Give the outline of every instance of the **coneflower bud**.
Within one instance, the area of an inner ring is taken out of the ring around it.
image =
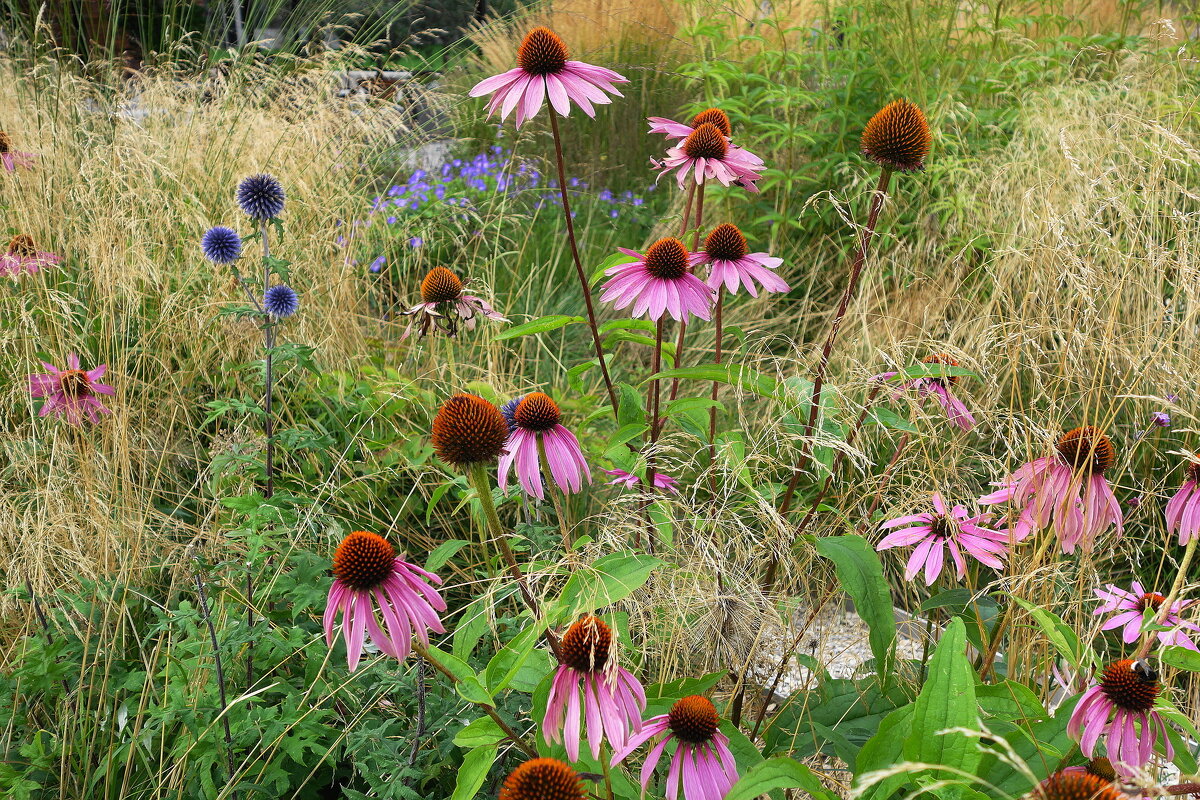
[[[533,75],[542,76],[561,72],[569,57],[568,51],[562,39],[546,27],[536,27],[527,34],[518,48],[517,63],[522,70]]]
[[[704,244],[705,255],[714,260],[725,261],[737,261],[748,254],[749,248],[746,238],[737,227],[729,223],[723,223],[714,228],[706,238]]]
[[[678,239],[671,237],[667,237],[659,240],[649,247],[643,256],[643,262],[647,271],[656,278],[668,280],[677,280],[687,273],[690,265],[689,254],[685,245]]]
[[[587,795],[580,777],[571,767],[560,761],[550,758],[536,758],[521,764],[506,779],[499,793],[499,800],[585,800]]]
[[[907,172],[924,170],[924,159],[929,153],[932,137],[926,119],[920,108],[903,98],[890,103],[872,117],[867,124],[862,134],[861,143],[863,153],[866,157],[887,169]]]
[[[474,464],[492,462],[498,459],[509,436],[508,426],[499,409],[491,403],[478,396],[462,393],[453,396],[447,400],[433,420],[432,431],[432,441],[438,456],[448,464],[462,468],[468,467]]]
[[[455,301],[461,296],[463,288],[462,281],[449,269],[440,266],[432,268],[421,283],[421,290],[422,298],[425,303],[441,303]]]
[[[1056,441],[1056,449],[1065,462],[1075,470],[1084,475],[1101,475],[1115,464],[1116,455],[1115,448],[1110,439],[1096,426],[1081,426],[1065,433]]]
[[[703,696],[693,695],[677,700],[669,712],[668,719],[671,730],[682,741],[693,744],[701,744],[709,741],[719,729],[719,718],[712,702]]]
[[[710,108],[701,112],[695,116],[692,123],[692,127],[696,128],[704,124],[712,124],[726,137],[731,137],[732,133],[731,123],[725,112],[717,108]]]
[[[682,143],[682,150],[690,158],[695,159],[700,158],[719,159],[724,158],[728,151],[728,145],[726,139],[717,126],[711,123],[703,123],[695,128]]]

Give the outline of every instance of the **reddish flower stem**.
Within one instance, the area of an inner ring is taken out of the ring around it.
[[[906,432],[901,438],[892,457],[881,476],[880,481],[871,505],[856,531],[857,535],[862,535],[870,523],[872,517],[881,503],[886,488],[890,481],[893,471],[912,435]]]

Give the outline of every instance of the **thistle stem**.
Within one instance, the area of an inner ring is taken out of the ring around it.
[[[551,109],[549,114],[554,144],[560,194],[572,257],[582,289],[585,302],[589,326],[597,358],[610,401],[615,418],[618,411],[617,396],[606,364],[592,300],[590,286],[582,265],[575,234],[568,196],[560,132],[555,112]]]
[[[233,744],[230,724],[227,712],[228,707],[225,689],[225,682],[219,644],[207,600],[203,580],[198,570],[194,576],[201,615],[208,631],[213,652],[215,670],[220,706],[220,716],[224,730],[225,754],[230,784],[234,781],[235,775],[233,760]]]
[[[1170,608],[1178,597],[1186,580],[1188,569],[1196,551],[1199,539],[1193,538],[1188,541],[1176,576],[1169,594],[1163,602],[1159,613],[1155,621],[1155,626],[1163,626],[1170,613]],[[1152,649],[1156,634],[1152,631],[1145,634],[1134,659],[1144,659]]]
[[[273,421],[272,416],[274,328],[269,319],[264,327],[265,363],[264,423],[265,449],[265,497],[269,499],[273,496]],[[261,226],[261,233],[263,245],[263,295],[269,287],[271,270],[269,262],[270,254],[267,223],[263,222]]]
[[[849,280],[843,293],[825,342],[814,379],[808,418],[803,434],[801,455],[793,469],[793,474],[779,508],[780,515],[786,515],[790,509],[793,496],[801,474],[811,459],[813,447],[811,439],[816,426],[821,404],[821,397],[830,358],[838,333],[851,301],[856,293],[891,177],[891,170],[884,168],[872,196],[867,223],[860,237],[859,245],[852,262]]]

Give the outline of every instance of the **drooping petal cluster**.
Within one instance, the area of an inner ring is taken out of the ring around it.
[[[985,527],[991,516],[987,514],[971,516],[962,504],[949,509],[940,494],[935,493],[931,496],[935,512],[925,512],[889,520],[881,525],[885,529],[899,528],[886,536],[875,548],[880,551],[894,547],[916,545],[906,565],[905,579],[912,581],[923,569],[926,584],[931,586],[941,573],[947,553],[954,563],[959,581],[966,577],[965,554],[994,569],[1003,569],[1003,560],[1008,554],[1008,537],[1006,533]]]
[[[456,337],[459,323],[469,331],[474,330],[480,316],[494,321],[507,322],[505,318],[480,297],[466,294],[464,282],[449,269],[440,266],[432,268],[421,283],[421,302],[401,313],[406,316],[417,316],[405,331],[402,338],[407,338],[414,324],[419,324],[420,335],[425,336],[436,329],[441,329],[450,337]]]
[[[714,292],[692,272],[692,268],[699,258],[698,254],[690,253],[679,239],[669,238],[660,239],[643,253],[619,247],[619,251],[636,260],[608,268],[605,273],[610,276],[603,286],[602,302],[611,302],[617,310],[632,306],[630,313],[635,317],[645,315],[656,321],[668,312],[676,321],[686,321],[689,315],[704,320],[711,319]]]
[[[0,130],[0,165],[6,172],[15,172],[18,168],[25,169],[31,169],[39,155],[33,153],[23,152],[13,149],[11,138],[5,131]]]
[[[515,464],[518,481],[526,493],[544,500],[544,491],[539,449],[539,442],[544,451],[551,478],[563,492],[569,494],[581,491],[584,483],[591,481],[590,471],[578,440],[573,433],[561,424],[561,413],[552,399],[539,391],[523,396],[513,409],[511,423],[512,429],[501,456],[498,470],[500,491],[506,491],[510,471]]]
[[[97,395],[115,395],[114,387],[99,382],[106,372],[107,366],[101,365],[90,370],[82,370],[78,355],[71,353],[68,357],[68,369],[62,370],[47,362],[41,362],[48,372],[30,375],[29,380],[30,395],[34,398],[43,398],[43,403],[38,416],[58,415],[74,425],[80,425],[85,419],[95,423],[99,422],[101,415],[111,413]]]
[[[1161,740],[1167,759],[1173,758],[1173,748],[1167,735],[1165,722],[1153,708],[1160,691],[1157,672],[1145,662],[1123,659],[1109,665],[1104,671],[1099,682],[1085,691],[1071,715],[1068,725],[1068,734],[1079,743],[1081,751],[1089,758],[1093,756],[1100,741],[1104,739],[1107,756],[1117,770],[1126,774],[1144,767],[1151,759],[1155,745]]]
[[[1166,598],[1160,594],[1146,590],[1140,582],[1133,581],[1129,590],[1124,590],[1112,584],[1103,589],[1095,589],[1095,594],[1104,602],[1094,611],[1094,615],[1114,614],[1102,624],[1101,630],[1122,629],[1121,638],[1126,644],[1139,640],[1146,611],[1154,612],[1150,618],[1157,621]],[[1158,631],[1156,635],[1162,644],[1180,646],[1193,650],[1200,650],[1188,634],[1200,632],[1200,626],[1181,617],[1182,611],[1192,605],[1194,601],[1180,600],[1173,602],[1160,624],[1173,630]]]
[[[613,766],[625,759],[644,743],[658,736],[663,736],[650,750],[642,767],[640,777],[643,790],[647,789],[654,771],[669,744],[675,742],[675,749],[670,759],[665,793],[667,800],[677,800],[682,789],[683,800],[721,800],[738,779],[737,765],[729,746],[729,738],[719,730],[719,719],[711,701],[699,695],[682,698],[673,705],[669,713],[654,717],[644,723],[641,731],[632,736],[625,747],[616,751],[610,761]]]
[[[723,186],[738,185],[752,192],[758,192],[757,181],[761,179],[765,165],[761,158],[735,145],[713,123],[703,123],[693,130],[679,145],[669,148],[664,159],[654,165],[661,176],[674,171],[680,189],[685,187],[689,179],[699,185],[707,180],[718,180]]]
[[[1165,513],[1168,533],[1177,533],[1181,547],[1194,539],[1200,538],[1200,462],[1188,461],[1186,469],[1186,479],[1177,491],[1166,504]]]
[[[619,469],[602,471],[609,475],[614,476],[613,480],[609,481],[607,485],[621,485],[631,490],[638,488],[642,482],[642,477]],[[678,482],[673,478],[656,470],[654,475],[653,484],[655,488],[678,494]]]
[[[892,395],[893,400],[908,391],[916,391],[919,398],[924,399],[931,396],[941,405],[949,421],[964,431],[970,431],[976,424],[976,419],[964,403],[951,392],[951,388],[958,380],[958,376],[920,376],[901,384]],[[946,354],[937,353],[922,360],[923,364],[937,364],[953,367],[958,366],[958,362]],[[898,372],[886,372],[874,377],[878,380],[888,380],[899,374]]]
[[[62,260],[61,256],[52,252],[40,250],[32,238],[26,234],[18,234],[11,239],[4,253],[0,253],[0,276],[16,277],[22,274],[35,274],[43,268],[58,265]]]

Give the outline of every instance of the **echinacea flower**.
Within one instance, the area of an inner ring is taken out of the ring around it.
[[[15,172],[17,168],[31,168],[38,154],[17,151],[13,149],[11,139],[5,131],[0,130],[0,164],[7,172]]]
[[[1027,462],[999,485],[1001,489],[978,500],[983,505],[1013,502],[1021,514],[1010,530],[1015,541],[1023,541],[1034,529],[1043,529],[1052,523],[1064,554],[1073,553],[1077,546],[1090,553],[1097,537],[1114,525],[1118,535],[1123,534],[1123,513],[1104,474],[1116,464],[1116,450],[1108,436],[1095,426],[1083,426],[1066,432],[1056,441],[1054,454]]]
[[[542,726],[545,743],[563,743],[570,761],[578,761],[582,726],[586,722],[586,736],[593,758],[600,758],[601,743],[606,740],[614,750],[624,748],[630,735],[641,729],[641,714],[647,705],[644,689],[634,676],[616,663],[613,634],[609,626],[595,616],[587,615],[573,624],[561,640],[560,663],[552,681]]]
[[[1003,569],[1003,558],[1007,556],[1007,534],[984,527],[988,522],[989,514],[970,516],[964,506],[958,505],[948,509],[941,495],[935,492],[932,496],[933,512],[925,512],[893,519],[883,523],[881,527],[885,529],[900,528],[887,535],[875,548],[880,551],[894,547],[916,545],[907,563],[904,578],[911,581],[924,569],[925,583],[931,586],[941,573],[947,549],[955,565],[960,580],[966,577],[966,564],[963,553],[994,569]]]
[[[285,193],[279,181],[271,175],[263,173],[247,177],[238,186],[236,197],[238,204],[246,215],[255,220],[262,222],[278,217],[284,208]]]
[[[472,98],[492,94],[487,108],[489,117],[499,108],[502,121],[515,109],[517,128],[538,113],[546,99],[561,116],[568,116],[572,102],[591,118],[595,116],[593,104],[607,104],[612,101],[608,95],[622,96],[613,84],[629,82],[626,78],[611,70],[569,59],[569,53],[562,39],[545,27],[536,27],[527,34],[518,49],[516,68],[480,81],[468,92]]]
[[[1180,546],[1186,545],[1190,541],[1200,537],[1200,454],[1193,460],[1189,460],[1186,465],[1185,480],[1176,493],[1166,504],[1165,513],[1168,533],[1178,533]]]
[[[1071,715],[1067,730],[1072,739],[1078,741],[1084,756],[1092,757],[1101,738],[1105,739],[1106,755],[1118,770],[1138,770],[1149,762],[1155,745],[1161,736],[1165,755],[1170,760],[1174,753],[1163,719],[1153,708],[1161,689],[1156,671],[1147,662],[1122,659],[1105,668],[1098,683],[1085,691]]]
[[[905,382],[892,394],[893,398],[898,397],[906,391],[915,390],[922,399],[932,396],[942,407],[951,423],[965,431],[971,430],[976,425],[976,420],[964,403],[951,393],[950,388],[959,381],[959,376],[921,376]],[[921,360],[925,364],[937,364],[957,368],[958,362],[945,353],[936,353]],[[888,380],[900,373],[894,372],[886,372],[874,377],[880,380]]]
[[[759,192],[756,182],[761,179],[764,163],[759,157],[731,143],[716,125],[706,122],[696,127],[681,143],[668,149],[666,158],[655,166],[661,176],[671,171],[675,171],[679,188],[685,188],[690,177],[697,185],[708,179],[716,179],[724,186],[739,185],[752,192]]]
[[[406,562],[396,555],[395,548],[380,535],[356,530],[346,536],[336,550],[333,560],[333,579],[323,620],[327,644],[333,645],[335,619],[341,616],[349,670],[354,671],[357,667],[368,635],[381,652],[400,660],[406,659],[411,651],[414,636],[425,646],[429,645],[429,631],[445,633],[437,613],[447,610],[446,604],[432,584],[441,584],[441,580],[437,575]],[[384,622],[382,627],[377,617],[376,604]]]
[[[201,240],[201,249],[206,258],[217,264],[230,264],[237,260],[241,255],[243,244],[239,235],[231,228],[224,226],[214,226],[204,233]]]
[[[738,779],[736,762],[730,750],[728,737],[719,730],[719,718],[711,701],[695,694],[676,701],[668,713],[654,717],[644,722],[641,731],[631,736],[625,747],[616,751],[610,761],[613,766],[626,758],[643,743],[661,734],[667,734],[650,749],[641,771],[641,785],[645,791],[665,749],[673,739],[677,746],[671,758],[665,793],[667,800],[677,800],[682,784],[683,800],[721,800]]]
[[[474,329],[480,316],[499,322],[509,321],[481,298],[464,293],[464,283],[450,270],[441,266],[432,268],[423,280],[420,287],[422,301],[401,314],[407,316],[418,315],[420,335],[425,336],[437,328],[444,330],[448,336],[456,336],[459,322],[469,331]],[[407,337],[415,321],[405,331],[403,336]]]
[[[292,288],[284,284],[278,284],[267,289],[263,298],[263,309],[269,314],[280,319],[290,317],[298,311],[299,301],[297,294]]]
[[[924,114],[918,106],[904,99],[900,99],[890,103],[874,115],[868,122],[861,136],[861,150],[867,158],[889,170],[905,172],[922,171],[931,146],[932,136]]]
[[[749,246],[745,237],[737,227],[727,222],[715,227],[707,236],[697,264],[710,264],[710,271],[706,283],[711,289],[718,290],[723,284],[729,293],[736,293],[740,284],[752,297],[758,297],[757,283],[766,292],[787,292],[791,287],[773,271],[783,263],[783,259],[761,252],[749,253]]]
[[[40,362],[49,371],[29,376],[30,395],[34,398],[43,398],[43,404],[38,415],[44,417],[52,414],[62,417],[72,424],[80,425],[85,418],[94,423],[99,422],[101,415],[112,413],[103,404],[97,395],[114,395],[114,387],[99,382],[105,373],[108,365],[101,365],[90,370],[82,370],[78,355],[72,353],[67,358],[68,369],[62,370],[46,362]]]
[[[509,435],[508,426],[502,414],[496,406],[484,399],[475,395],[460,393],[449,398],[441,407],[432,423],[432,442],[437,455],[449,465],[461,468],[468,468],[474,465],[495,462],[502,454]]]
[[[39,250],[32,237],[26,234],[18,234],[11,239],[4,253],[0,254],[0,275],[7,275],[15,277],[23,273],[28,274],[34,274],[44,267],[54,266],[62,262],[62,257],[54,253]]]
[[[728,138],[732,138],[732,125],[727,114],[718,108],[710,108],[701,112],[694,117],[690,125],[659,117],[652,117],[648,118],[650,125],[649,133],[656,133],[664,135],[667,139],[685,139],[699,126],[706,123],[714,125],[722,135]]]
[[[665,311],[678,321],[686,321],[689,314],[704,320],[710,319],[714,293],[707,285],[693,274],[692,268],[700,256],[688,252],[685,245],[678,239],[668,237],[659,240],[649,247],[644,254],[624,248],[617,248],[623,253],[637,260],[607,268],[606,273],[610,277],[603,286],[602,302],[611,302],[617,310],[633,305],[630,314],[635,317],[646,315],[652,320],[659,320]]]
[[[615,476],[613,480],[609,481],[607,485],[622,485],[631,490],[637,488],[642,482],[641,476],[618,469],[614,470],[601,470],[609,475]],[[654,475],[653,484],[655,488],[678,494],[677,481],[663,473],[656,470]]]
[[[1140,636],[1145,612],[1149,610],[1155,612],[1152,619],[1157,622],[1165,597],[1161,594],[1145,590],[1140,582],[1133,581],[1128,591],[1111,584],[1105,589],[1094,589],[1095,593],[1104,603],[1094,611],[1094,615],[1117,613],[1101,625],[1101,631],[1122,628],[1122,639],[1126,644],[1136,642]],[[1180,646],[1194,651],[1200,650],[1185,631],[1200,632],[1200,625],[1184,620],[1180,613],[1195,601],[1174,601],[1159,624],[1173,628],[1173,630],[1157,631],[1157,637],[1162,644]]]
[[[572,767],[553,758],[536,758],[520,764],[507,778],[499,791],[498,800],[586,800],[589,796],[580,777]]]
[[[499,459],[499,490],[506,491],[509,472],[515,464],[518,479],[525,492],[540,499],[545,499],[541,473],[540,448],[544,449],[546,462],[552,479],[564,493],[576,493],[582,490],[583,481],[591,481],[589,469],[577,438],[561,422],[561,412],[553,400],[542,392],[533,392],[523,397],[513,410],[514,427],[504,446],[505,452]]]
[[[1069,767],[1051,775],[1026,796],[1024,800],[1128,800],[1127,795],[1120,791],[1111,779],[1106,779],[1088,772],[1082,767]]]

